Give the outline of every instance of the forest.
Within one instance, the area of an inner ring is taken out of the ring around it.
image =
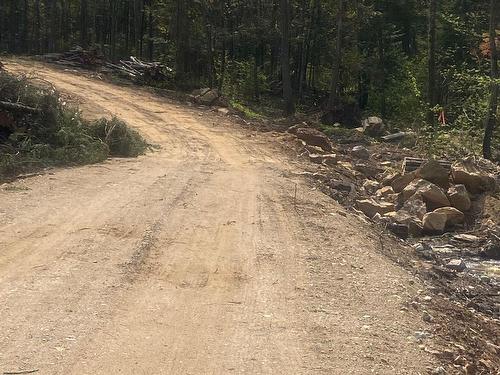
[[[462,152],[482,154],[488,158],[498,158],[499,140],[497,123],[498,103],[498,48],[500,44],[499,1],[493,0],[151,0],[0,0],[0,50],[6,53],[36,55],[67,50],[77,45],[98,51],[111,60],[134,56],[153,61],[161,61],[173,69],[175,79],[167,84],[186,90],[201,87],[215,87],[235,105],[248,107],[250,112],[265,113],[270,107],[291,115],[296,112],[319,117],[325,126],[357,127],[363,116],[378,115],[397,129],[411,129],[434,144],[453,145]]]

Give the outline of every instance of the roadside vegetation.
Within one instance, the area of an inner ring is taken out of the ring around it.
[[[100,162],[111,156],[134,157],[144,153],[148,146],[145,140],[136,132],[119,119],[103,119],[93,122],[88,122],[81,117],[78,108],[68,105],[51,85],[45,82],[24,76],[16,76],[0,71],[0,178],[17,175],[50,166],[73,166]]]

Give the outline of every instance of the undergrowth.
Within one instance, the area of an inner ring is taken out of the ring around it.
[[[100,162],[111,156],[135,157],[145,152],[148,145],[138,133],[130,128],[123,122],[115,118],[111,120],[102,119],[94,122],[87,122],[81,117],[78,109],[68,106],[53,87],[45,82],[24,76],[15,76],[0,71],[0,101],[19,104],[37,111],[0,109],[0,178],[24,173],[45,167],[58,166],[75,166]]]

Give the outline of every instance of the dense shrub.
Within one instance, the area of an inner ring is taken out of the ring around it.
[[[148,145],[138,132],[128,127],[126,123],[116,118],[110,120],[103,118],[93,123],[90,127],[90,132],[94,137],[103,141],[108,147],[111,155],[125,157],[136,157],[144,153],[148,146]]]
[[[39,109],[37,113],[26,111],[10,111],[6,109],[0,110],[3,114],[4,123],[0,122],[0,176],[12,175],[47,166],[80,165],[101,162],[110,155],[129,156],[137,156],[145,151],[147,144],[138,133],[128,128],[126,124],[116,119],[110,120],[101,120],[91,124],[81,118],[79,110],[68,106],[51,85],[38,83],[26,76],[14,76],[1,71],[0,76],[0,101],[18,103],[30,108]]]

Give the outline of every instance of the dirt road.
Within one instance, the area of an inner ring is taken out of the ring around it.
[[[426,327],[419,316],[400,308],[421,286],[411,276],[378,253],[379,239],[367,226],[320,192],[314,190],[300,177],[300,165],[283,154],[272,134],[264,134],[242,129],[228,120],[199,109],[178,105],[136,88],[121,87],[29,62],[9,63],[6,68],[14,72],[32,70],[80,102],[87,116],[118,115],[162,148],[137,159],[114,159],[98,165],[64,169],[1,186],[0,194],[0,371],[38,370],[38,374],[420,374],[433,362],[409,337]]]

